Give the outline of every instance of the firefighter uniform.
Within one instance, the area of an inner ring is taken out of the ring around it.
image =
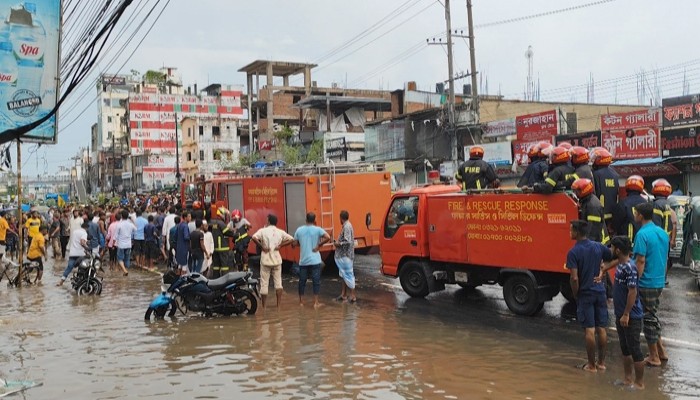
[[[648,201],[638,192],[628,192],[628,196],[619,202],[614,209],[612,223],[615,234],[629,237],[632,242],[640,227],[640,225],[635,221],[634,214],[634,208],[638,205]]]
[[[573,181],[574,171],[573,167],[567,164],[560,164],[551,169],[547,175],[543,183],[539,183],[534,186],[534,192],[539,193],[549,194],[556,190],[564,189],[569,190]]]
[[[526,169],[526,170],[517,185],[518,188],[525,187],[532,187],[538,183],[543,183],[545,180],[545,175],[547,174],[548,166],[546,159],[536,159],[531,162]]]
[[[229,237],[233,237],[233,232],[231,232],[225,223],[221,220],[215,219],[210,222],[210,227],[214,242],[214,251],[212,255],[212,278],[217,278],[229,272],[233,264],[229,244]]]
[[[576,166],[575,165],[574,180],[579,179],[588,179],[592,181],[594,181],[594,179],[593,172],[591,168],[588,164],[585,164]]]
[[[667,198],[660,197],[654,200],[654,212],[652,220],[655,224],[663,229],[670,237],[672,233],[674,225],[672,215],[675,212],[671,209],[670,202]]]
[[[604,167],[600,168],[597,168],[593,173],[595,192],[604,208],[606,221],[611,222],[613,215],[613,211],[619,200],[619,175],[610,167]]]
[[[588,238],[594,241],[607,245],[609,241],[607,227],[604,222],[604,210],[602,204],[595,194],[592,194],[580,200],[579,207],[579,217],[580,219],[588,222],[589,228]]]
[[[496,172],[492,165],[480,159],[471,159],[461,164],[455,176],[458,181],[461,182],[462,190],[476,189],[478,190],[487,188],[490,184],[498,179]]]

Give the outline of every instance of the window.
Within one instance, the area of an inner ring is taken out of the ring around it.
[[[212,129],[212,135],[215,136],[220,136],[220,127],[218,126],[213,126]]]
[[[108,131],[107,139],[110,140],[112,139],[113,135],[113,131]]]
[[[199,135],[202,136],[204,135],[204,128],[203,126],[199,126]]]
[[[192,156],[191,152],[187,152],[187,161],[192,161]]]
[[[223,152],[220,150],[214,150],[213,154],[213,158],[215,161],[219,161],[223,158],[221,157]]]
[[[409,197],[404,197],[396,198],[392,204],[385,223],[385,238],[392,238],[403,224],[413,225],[417,224],[418,210],[418,196],[411,196]]]
[[[191,137],[192,133],[192,128],[190,127],[188,127],[188,137]]]
[[[108,116],[107,121],[108,123],[112,123],[112,117],[110,116]]]
[[[204,161],[204,152],[205,151],[201,150],[200,149],[199,154],[200,161]]]
[[[108,99],[103,99],[103,104],[105,107],[109,107],[110,105],[110,100]]]

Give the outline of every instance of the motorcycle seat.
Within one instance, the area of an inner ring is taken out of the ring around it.
[[[245,278],[247,274],[246,272],[231,272],[217,279],[209,280],[207,284],[211,289],[215,290],[222,289],[227,286],[237,281],[237,280]]]

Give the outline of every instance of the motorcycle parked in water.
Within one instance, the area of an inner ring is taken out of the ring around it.
[[[258,280],[252,278],[252,272],[231,272],[221,277],[210,280],[198,273],[192,273],[178,277],[173,272],[163,275],[163,282],[170,285],[166,291],[171,297],[177,308],[184,316],[189,311],[200,312],[206,315],[218,314],[227,315],[255,314],[257,309],[258,285]],[[164,313],[163,308],[166,304],[162,301],[159,311],[157,306],[154,310]]]
[[[77,291],[78,295],[100,295],[102,291],[102,277],[98,276],[98,272],[101,271],[102,267],[99,257],[93,254],[91,250],[86,248],[85,251],[85,257],[79,260],[71,279],[71,285],[73,289]]]

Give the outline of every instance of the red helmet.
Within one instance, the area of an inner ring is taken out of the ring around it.
[[[530,146],[527,151],[527,156],[532,159],[540,156],[540,148],[539,143],[538,143]]]
[[[469,151],[470,160],[471,159],[482,159],[484,155],[484,151],[483,147],[479,146],[472,146]]]
[[[571,150],[573,146],[568,142],[563,142],[557,145],[559,147],[563,147],[568,150]]]
[[[574,146],[570,151],[572,159],[572,163],[575,165],[583,165],[588,164],[590,158],[588,150],[583,147],[579,146]]]
[[[231,212],[231,217],[234,219],[239,219],[243,216],[242,215],[240,211],[241,210],[235,209]]]
[[[569,151],[565,147],[561,146],[557,146],[552,150],[550,156],[549,154],[550,160],[550,164],[554,165],[563,164],[567,163],[571,158]]]
[[[199,201],[194,201],[192,204],[193,209],[197,210],[202,208],[202,203]]]
[[[613,158],[610,152],[606,149],[602,147],[597,147],[592,150],[590,158],[592,159],[593,165],[598,166],[608,166],[613,162]]]
[[[637,175],[633,175],[629,177],[628,177],[625,184],[625,187],[627,191],[635,191],[641,193],[645,190],[644,189],[645,184],[644,180],[641,176]]]
[[[656,180],[652,184],[652,194],[656,196],[667,197],[672,194],[672,187],[669,182],[665,179],[661,178]]]
[[[571,187],[574,192],[579,199],[583,199],[589,196],[594,193],[594,187],[593,182],[589,179],[581,178],[574,181]]]

